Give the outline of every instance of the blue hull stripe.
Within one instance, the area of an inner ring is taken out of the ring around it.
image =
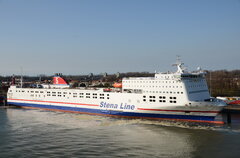
[[[125,112],[109,110],[94,109],[84,108],[69,107],[63,106],[55,106],[43,104],[22,103],[15,102],[8,102],[8,104],[19,106],[32,107],[37,108],[61,110],[77,112],[89,113],[98,114],[111,115],[122,116],[135,117],[150,118],[173,119],[179,119],[201,121],[214,121],[215,116],[204,116],[188,115],[184,115],[166,114],[161,114],[143,113],[129,112]]]

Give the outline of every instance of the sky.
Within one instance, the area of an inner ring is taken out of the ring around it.
[[[16,74],[31,75],[37,75],[42,74],[51,75],[57,72],[61,72],[65,75],[79,75],[92,73],[97,74],[105,72],[109,73],[124,72],[152,72],[157,71],[161,72],[176,70],[171,66],[176,60],[178,54],[189,70],[194,70],[199,66],[206,70],[219,70],[224,69],[229,70],[240,69],[240,0],[124,0],[0,0],[0,76]]]

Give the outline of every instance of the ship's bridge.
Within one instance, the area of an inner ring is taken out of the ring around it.
[[[184,73],[186,74],[181,74],[181,78],[184,79],[195,79],[193,78],[197,79],[195,78],[201,79],[199,78],[204,78],[204,75],[206,74],[202,73]]]
[[[168,73],[156,73],[155,75],[155,79],[158,80],[178,80],[182,77],[181,76],[180,74]]]

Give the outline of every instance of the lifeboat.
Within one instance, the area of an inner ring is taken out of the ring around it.
[[[113,87],[118,88],[122,88],[122,83],[118,83],[116,81],[113,85]]]

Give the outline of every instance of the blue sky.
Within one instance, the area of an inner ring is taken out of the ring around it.
[[[85,74],[93,73],[97,74],[103,72],[112,73],[121,72],[162,71],[175,70],[170,66],[176,61],[176,55],[180,55],[186,66],[191,70],[201,65],[202,69],[214,70],[225,69],[229,70],[240,69],[240,0],[130,0],[0,0],[0,75],[20,74],[21,66],[25,75],[52,74],[56,72],[61,72],[66,75]]]

